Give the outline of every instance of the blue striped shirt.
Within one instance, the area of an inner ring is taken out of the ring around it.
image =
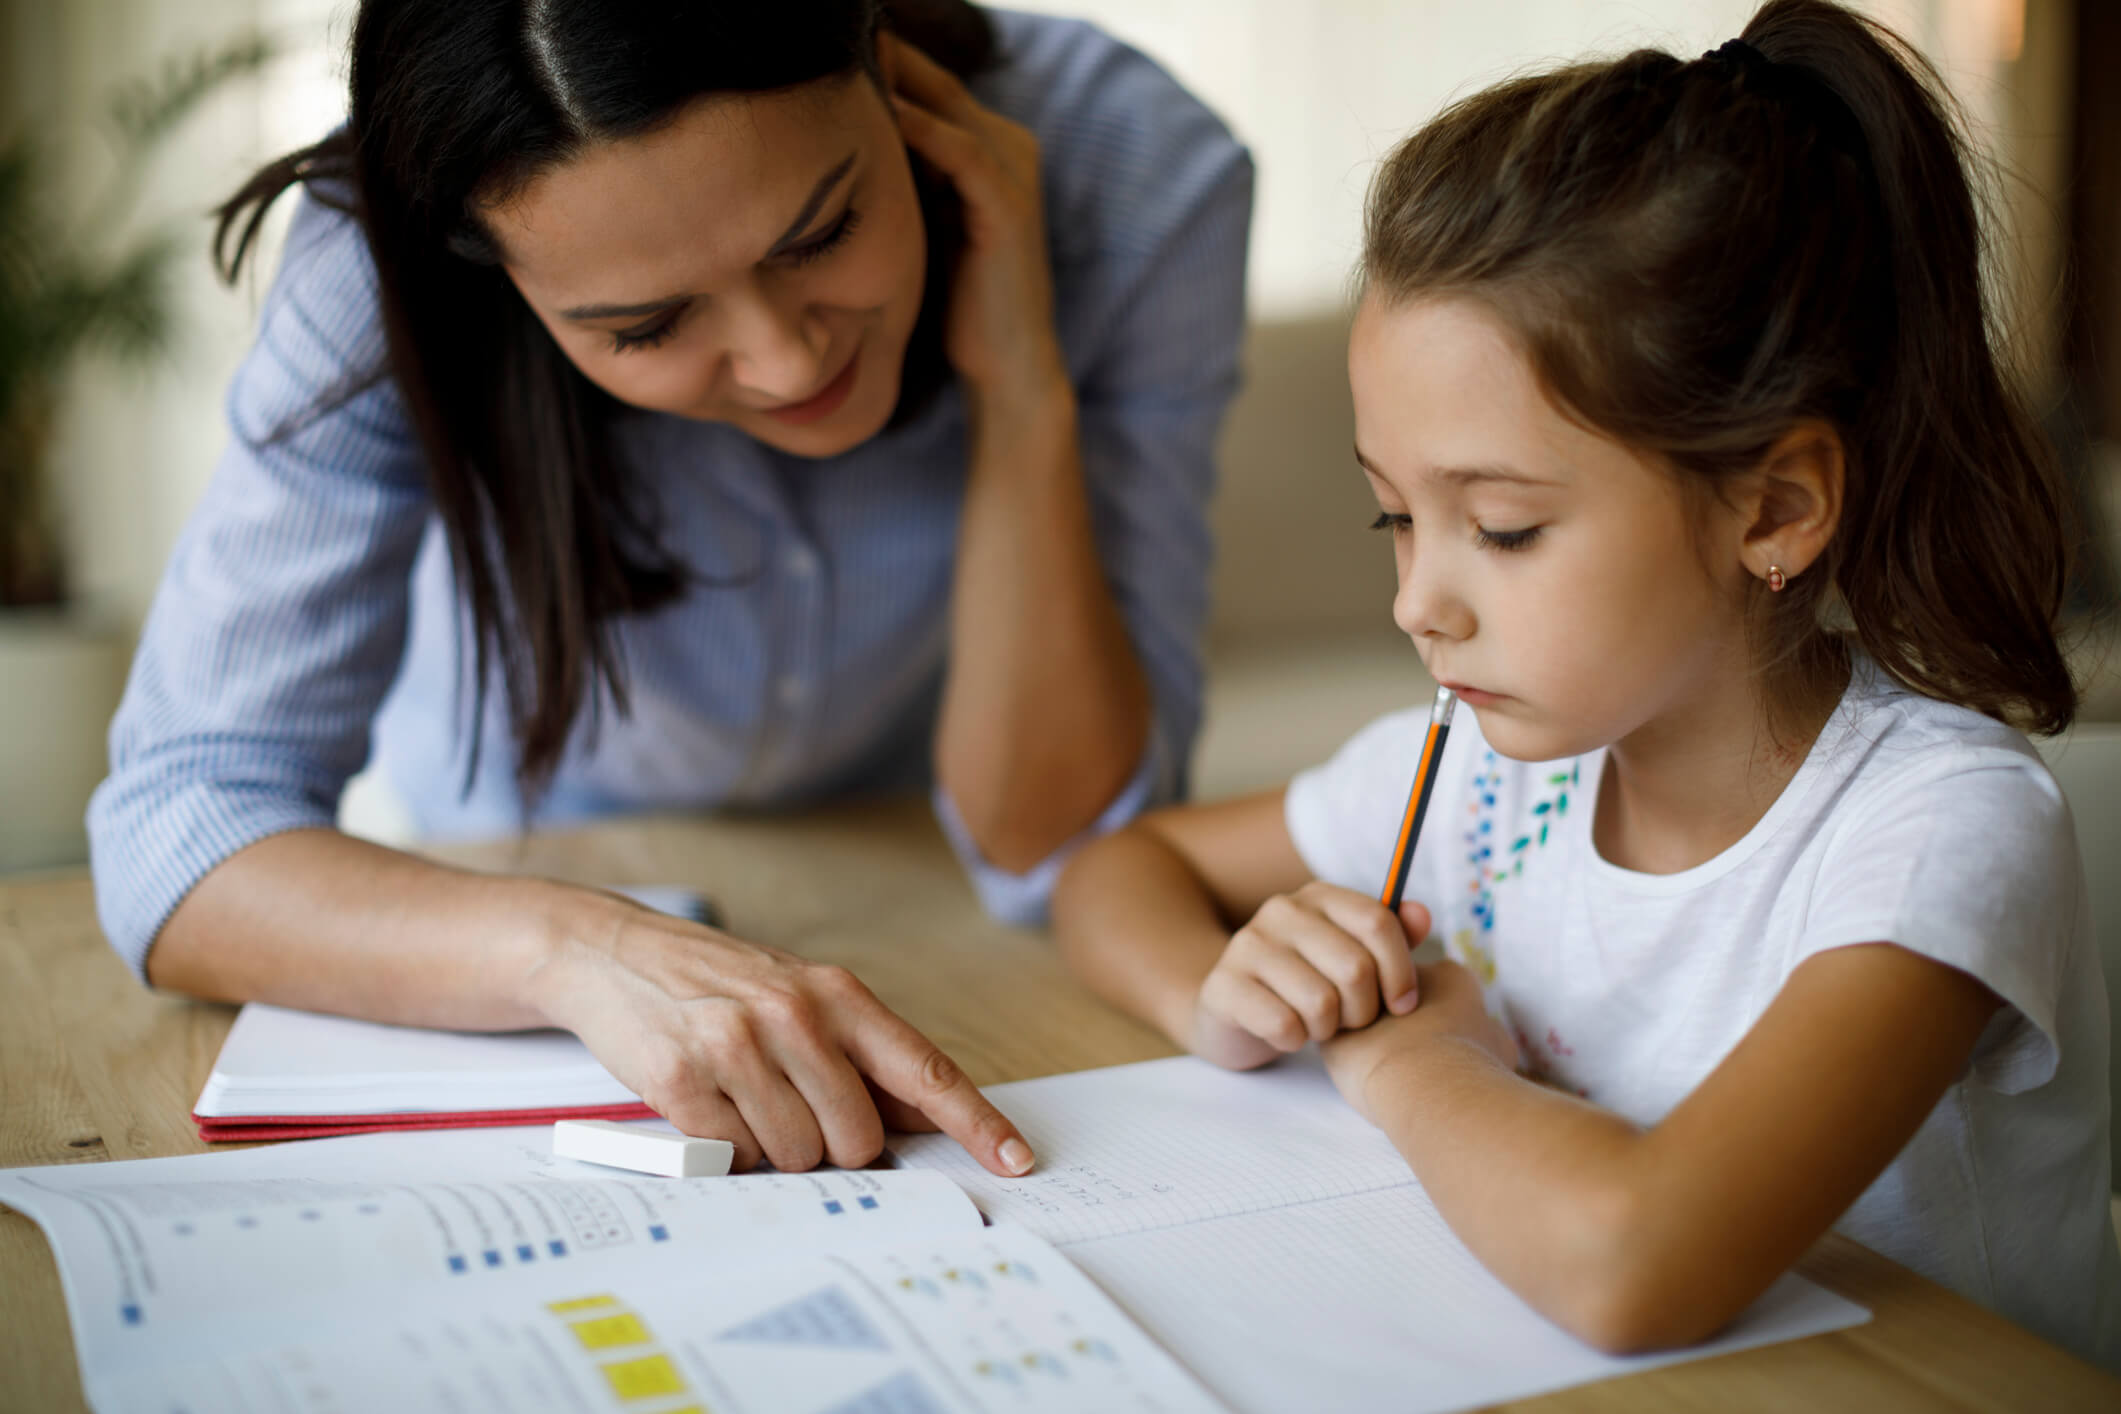
[[[353,222],[305,198],[227,406],[234,438],[166,568],[111,736],[111,770],[88,812],[96,887],[105,933],[136,973],[170,912],[205,874],[236,851],[276,832],[331,825],[345,781],[372,763],[433,838],[487,835],[635,810],[789,806],[850,792],[933,785],[930,745],[942,687],[956,534],[965,475],[963,402],[952,387],[921,417],[836,458],[813,462],[780,455],[728,427],[639,412],[620,420],[621,449],[656,491],[663,539],[701,581],[671,605],[618,626],[632,709],[622,717],[605,696],[579,719],[550,791],[525,809],[499,682],[489,686],[480,759],[468,785],[470,684],[457,647],[463,613],[403,402],[387,381],[279,441],[272,435],[384,352],[372,267]],[[1080,22],[995,12],[1003,62],[971,84],[977,97],[1039,137],[1059,336],[1078,395],[1082,458],[1100,560],[1154,695],[1151,737],[1134,777],[1086,834],[1110,828],[1179,791],[1199,717],[1214,440],[1237,381],[1252,173],[1248,156],[1214,116],[1142,55]],[[934,790],[939,817],[990,911],[1035,921],[1065,851],[1018,875],[983,861],[945,793]]]

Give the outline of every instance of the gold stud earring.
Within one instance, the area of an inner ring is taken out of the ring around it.
[[[1767,584],[1771,592],[1780,593],[1788,582],[1780,566],[1771,564],[1766,579]]]

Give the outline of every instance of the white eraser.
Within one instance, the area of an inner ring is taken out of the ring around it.
[[[730,1142],[641,1129],[621,1123],[601,1120],[556,1121],[554,1128],[554,1153],[559,1156],[647,1173],[675,1177],[709,1177],[726,1175],[732,1166],[734,1149]]]

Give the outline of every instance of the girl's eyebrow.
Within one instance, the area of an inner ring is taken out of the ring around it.
[[[820,179],[793,221],[763,257],[769,259],[784,252],[810,225],[824,202],[853,168],[859,154],[851,152]],[[561,311],[563,317],[572,321],[581,321],[652,315],[685,303],[691,295],[675,295],[637,304],[594,304],[574,307]]]
[[[1423,477],[1428,480],[1458,486],[1489,482],[1534,486],[1558,486],[1563,483],[1550,479],[1537,477],[1510,467],[1495,465],[1479,465],[1464,467],[1431,467],[1424,470]],[[1354,457],[1360,467],[1382,478],[1382,473],[1357,445],[1354,449]]]

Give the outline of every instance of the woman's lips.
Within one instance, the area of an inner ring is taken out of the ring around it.
[[[821,420],[839,409],[847,399],[854,385],[859,361],[859,348],[848,359],[844,367],[822,391],[806,401],[764,410],[766,415],[788,425],[801,426]]]

